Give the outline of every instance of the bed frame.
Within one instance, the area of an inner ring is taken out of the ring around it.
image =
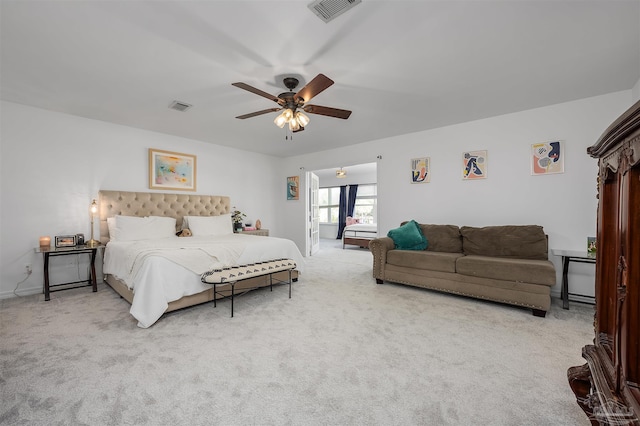
[[[176,219],[176,232],[182,229],[183,216],[216,216],[230,213],[230,198],[226,196],[215,196],[183,194],[133,192],[102,190],[99,194],[100,238],[101,244],[107,244],[110,238],[107,223],[107,218],[117,215],[138,216],[168,216]],[[214,292],[212,288],[202,292],[188,296],[169,303],[165,313],[214,300]],[[105,275],[104,281],[129,303],[133,302],[134,293],[125,283],[110,275]],[[270,282],[269,276],[259,276],[238,283],[235,290],[245,290],[253,288],[269,286]],[[273,279],[286,280],[289,275],[287,271],[273,274]],[[292,281],[298,281],[298,270],[292,270]],[[227,294],[218,290],[216,299],[228,296],[231,290]]]
[[[345,247],[345,245],[356,245],[362,248],[369,248],[369,242],[377,236],[377,231],[350,230],[343,230],[343,250]]]

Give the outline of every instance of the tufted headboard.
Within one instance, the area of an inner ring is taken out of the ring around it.
[[[176,232],[182,229],[183,216],[215,216],[230,213],[230,198],[226,196],[216,196],[181,194],[137,192],[113,191],[99,191],[100,241],[105,245],[109,240],[109,233],[107,223],[107,218],[117,215],[136,216],[142,217],[147,216],[166,216],[176,218]]]

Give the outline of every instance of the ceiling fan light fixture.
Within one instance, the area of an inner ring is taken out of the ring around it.
[[[300,129],[300,125],[296,119],[291,119],[289,122],[289,127],[292,132],[296,131]]]
[[[287,108],[280,114],[274,119],[274,122],[278,127],[283,128],[286,123],[290,123],[291,119],[293,116],[293,112],[292,110]]]
[[[309,124],[310,120],[308,116],[300,111],[299,111],[295,113],[295,118],[301,127],[305,127]]]
[[[336,178],[345,178],[347,173],[346,172],[342,167],[340,169],[336,171]]]
[[[305,105],[314,97],[334,84],[334,81],[323,74],[319,74],[297,92],[293,91],[299,83],[299,79],[292,77],[287,77],[282,80],[289,91],[275,96],[242,82],[231,83],[232,85],[275,102],[280,106],[237,116],[236,119],[245,119],[273,112],[280,112],[274,120],[275,125],[282,129],[288,122],[291,132],[303,131],[310,122],[309,118],[305,113],[315,114],[337,118],[346,119],[350,116],[351,111],[336,108],[314,105]],[[362,0],[327,0],[331,1],[345,1],[356,4]]]
[[[283,128],[287,121],[283,114],[279,114],[274,120],[274,122],[279,128]]]

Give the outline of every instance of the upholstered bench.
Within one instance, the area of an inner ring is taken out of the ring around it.
[[[231,318],[234,314],[234,306],[235,284],[239,282],[247,279],[265,275],[269,275],[269,285],[272,292],[273,285],[273,274],[279,272],[288,271],[289,277],[287,282],[278,280],[279,283],[284,283],[289,285],[289,298],[291,298],[292,271],[296,268],[296,263],[291,259],[276,259],[268,261],[230,267],[208,271],[202,274],[201,279],[202,283],[212,284],[214,293],[214,307],[216,307],[216,296],[223,294],[218,291],[218,286],[231,286]]]

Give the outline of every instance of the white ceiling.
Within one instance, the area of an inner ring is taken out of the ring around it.
[[[368,0],[326,24],[308,9],[306,0],[272,1],[195,1],[1,0],[1,99],[86,117],[282,157],[304,154],[632,88],[640,78],[640,0],[503,0],[384,1]],[[299,76],[302,85],[321,72],[335,81],[334,85],[313,99],[312,103],[354,111],[346,121],[310,114],[311,123],[291,141],[273,123],[276,112],[240,121],[234,116],[278,106],[271,101],[230,85],[241,81],[276,95],[286,90],[281,81],[284,76]],[[185,114],[167,108],[174,99],[195,105]]]

